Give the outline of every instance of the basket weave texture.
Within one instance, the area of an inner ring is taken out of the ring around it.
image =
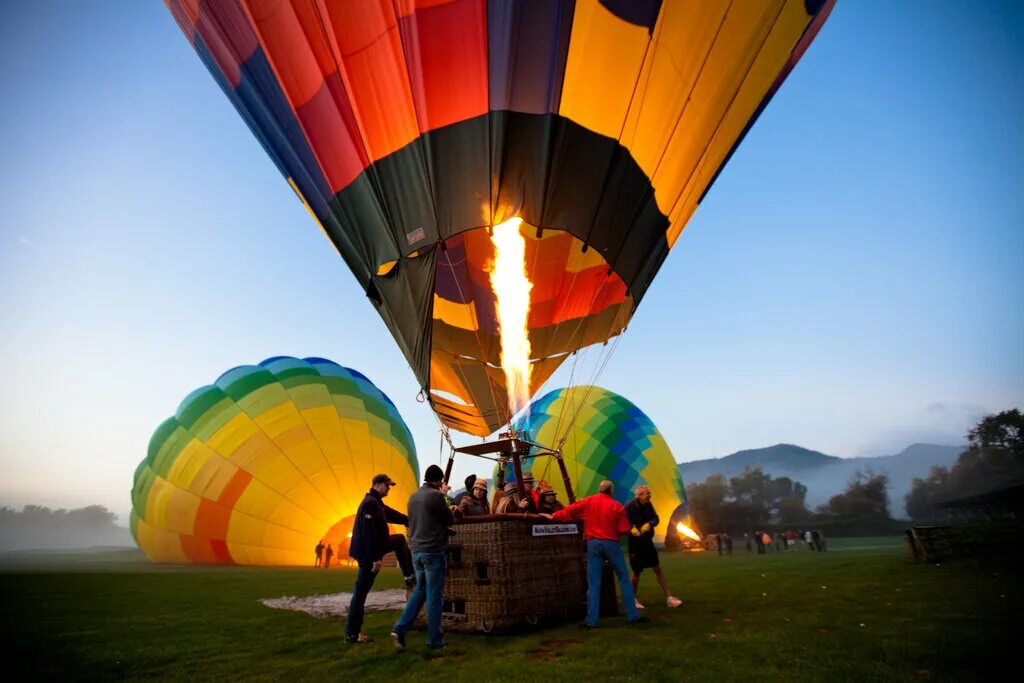
[[[524,622],[532,624],[541,619],[564,618],[578,614],[586,600],[585,554],[581,526],[576,534],[541,536],[532,535],[535,522],[519,519],[456,525],[457,533],[448,544],[445,589],[445,628],[450,630],[486,632]]]

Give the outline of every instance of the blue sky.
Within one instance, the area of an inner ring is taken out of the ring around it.
[[[1024,130],[1024,4],[964,2],[840,2],[824,29],[726,168],[664,265],[598,382],[638,404],[661,429],[677,460],[684,462],[787,441],[842,457],[895,453],[914,441],[954,443],[981,414],[1024,405]],[[0,505],[41,504],[66,507],[100,503],[127,518],[132,475],[153,431],[186,394],[233,366],[276,355],[323,356],[362,371],[391,396],[413,430],[422,467],[438,459],[438,426],[428,409],[414,400],[418,387],[408,366],[344,266],[191,50],[162,3],[40,1],[9,7],[0,31],[0,365]],[[576,380],[591,378],[594,353],[577,368]],[[564,371],[544,389],[565,385]]]

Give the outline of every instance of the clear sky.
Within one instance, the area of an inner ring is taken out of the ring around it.
[[[658,424],[677,460],[688,461],[786,441],[842,457],[895,453],[916,440],[956,445],[977,417],[1024,403],[1024,3],[979,0],[888,2],[840,1],[822,32],[727,166],[662,268],[598,383],[631,399]],[[188,393],[231,367],[275,355],[322,356],[362,371],[391,397],[410,425],[423,467],[439,458],[438,426],[427,406],[417,403],[414,376],[354,280],[207,72],[160,2],[34,2],[8,6],[0,26],[0,328],[0,505],[107,506],[127,521],[132,476],[153,431]],[[541,391],[565,385],[568,373],[560,373]],[[577,367],[577,381],[593,373]]]

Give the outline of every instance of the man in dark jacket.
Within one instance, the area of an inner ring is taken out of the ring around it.
[[[653,542],[654,528],[661,522],[651,502],[651,493],[649,487],[642,485],[637,488],[635,498],[627,503],[624,507],[631,526],[628,544],[630,565],[632,570],[632,586],[636,595],[641,572],[646,568],[652,568],[663,591],[667,606],[678,607],[682,602],[671,594],[666,579],[661,569],[658,554]],[[634,605],[639,609],[644,609],[637,598]],[[720,555],[722,540],[720,534],[718,540]]]
[[[442,600],[446,566],[445,551],[449,534],[449,527],[454,521],[453,514],[443,495],[443,471],[435,464],[426,469],[425,482],[410,498],[408,503],[409,519],[409,540],[416,576],[416,586],[399,619],[393,627],[391,636],[397,648],[404,649],[406,636],[425,602],[427,607],[428,647],[438,649],[445,647],[441,620]]]
[[[408,525],[408,517],[382,503],[395,483],[387,474],[377,474],[372,481],[372,486],[361,503],[355,516],[350,544],[350,556],[358,562],[358,572],[346,622],[345,641],[352,643],[367,643],[371,640],[361,632],[366,598],[381,567],[383,556],[389,552],[394,551],[408,586],[415,579],[406,538],[400,534],[389,535],[388,523]]]

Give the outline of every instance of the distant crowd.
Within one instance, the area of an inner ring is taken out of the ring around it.
[[[820,530],[793,531],[795,530],[778,531],[773,534],[765,531],[756,530],[742,534],[746,552],[754,552],[755,548],[758,554],[763,554],[771,552],[794,551],[799,550],[801,545],[812,551],[827,551],[827,545],[824,532]],[[733,553],[733,539],[728,533],[720,532],[706,535],[703,540],[705,550],[716,551],[720,555]]]

